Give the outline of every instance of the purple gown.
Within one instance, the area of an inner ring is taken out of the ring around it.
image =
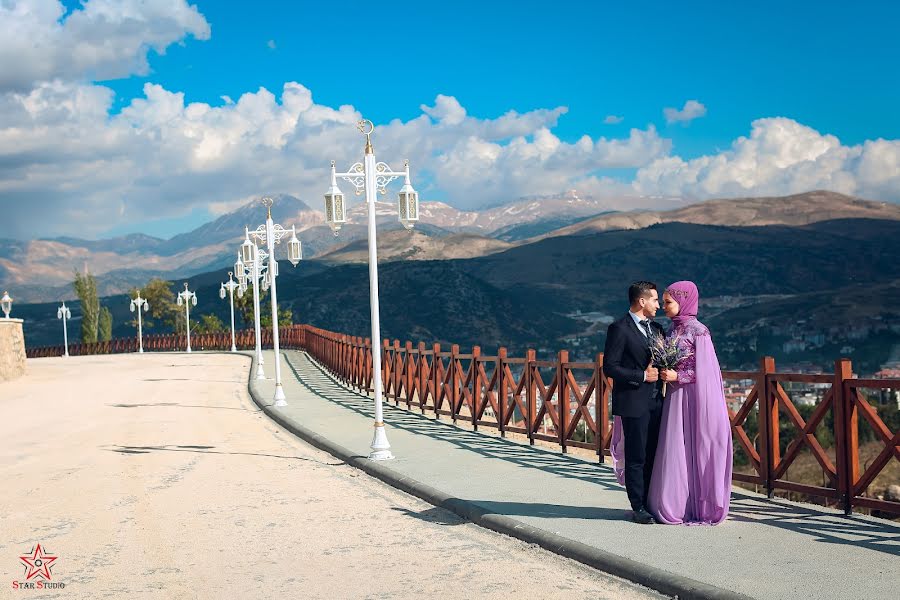
[[[668,336],[680,335],[682,344],[694,353],[677,368],[678,379],[664,401],[659,439],[648,497],[648,508],[659,522],[667,524],[718,524],[727,517],[730,502],[733,451],[730,422],[725,401],[720,368],[708,328],[694,318],[677,323]]]

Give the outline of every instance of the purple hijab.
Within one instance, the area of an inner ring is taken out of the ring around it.
[[[699,301],[699,294],[697,286],[692,281],[679,281],[672,284],[665,290],[679,305],[680,309],[679,314],[675,316],[672,320],[676,325],[684,323],[690,320],[696,319]]]

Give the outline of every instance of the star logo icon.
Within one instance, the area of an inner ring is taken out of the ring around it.
[[[41,545],[37,544],[32,550],[30,555],[20,556],[20,559],[26,567],[26,581],[36,577],[41,577],[47,580],[51,580],[51,565],[59,558],[56,556],[51,556],[47,555]]]

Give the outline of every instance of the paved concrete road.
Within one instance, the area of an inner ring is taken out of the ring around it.
[[[0,385],[0,597],[60,598],[423,598],[652,598],[653,593],[526,544],[474,526],[381,483],[300,442],[259,412],[246,393],[248,357],[197,353],[83,357],[29,360],[27,377]],[[61,591],[12,590],[12,580],[24,581],[25,567],[18,559],[37,543],[56,557],[51,580],[66,584]]]

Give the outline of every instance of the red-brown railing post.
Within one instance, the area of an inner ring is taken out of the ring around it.
[[[530,445],[534,445],[534,430],[535,426],[534,422],[536,407],[536,390],[532,371],[536,357],[536,352],[532,349],[528,349],[526,353],[525,369],[526,405],[527,413],[525,416],[527,424]]]
[[[426,377],[427,361],[425,345],[421,340],[418,344],[418,359],[417,382],[417,397],[420,407],[420,411],[423,415],[425,411],[425,405],[427,401],[427,381]]]
[[[393,361],[392,366],[393,394],[395,405],[399,405],[400,394],[399,393],[402,380],[403,358],[402,358],[400,341],[395,338],[393,345]]]
[[[562,453],[567,453],[567,431],[569,412],[569,401],[568,387],[566,384],[567,376],[567,368],[566,364],[569,360],[569,353],[565,350],[560,350],[557,356],[557,398],[559,433],[559,441]]]
[[[450,401],[452,422],[456,425],[458,409],[458,395],[457,369],[459,361],[458,355],[459,353],[459,347],[456,343],[451,346],[451,355],[449,365],[450,371]]]
[[[594,365],[595,388],[594,392],[595,396],[595,420],[597,429],[595,439],[599,461],[601,463],[605,462],[604,447],[604,441],[609,429],[609,418],[608,409],[606,401],[606,379],[602,369],[603,363],[603,353],[598,353]]]
[[[761,476],[765,483],[768,498],[774,497],[774,471],[780,461],[780,441],[778,411],[778,407],[771,388],[769,376],[775,372],[774,357],[766,356],[761,359],[761,365],[757,385],[757,398],[759,405],[759,421],[758,428],[761,440],[760,447],[760,458]]]
[[[858,437],[856,408],[852,398],[853,392],[845,385],[846,381],[852,377],[852,365],[849,359],[842,358],[835,361],[834,376],[832,387],[832,407],[834,418],[834,436],[836,444],[837,480],[845,515],[852,514],[854,487],[858,479],[859,468],[858,455]]]
[[[432,400],[436,419],[440,419],[439,408],[439,399],[441,395],[442,380],[440,376],[440,370],[437,365],[442,364],[442,360],[440,356],[441,348],[441,343],[433,343],[433,356],[431,374],[432,386]]]
[[[415,368],[417,361],[413,359],[413,345],[411,341],[406,341],[405,345],[406,363],[404,374],[404,376],[407,409],[411,409],[412,397],[412,391],[414,386],[414,382],[416,378],[415,373]]]
[[[470,369],[472,369],[472,403],[471,408],[472,412],[471,419],[473,430],[477,431],[478,427],[479,399],[481,394],[481,390],[479,370],[479,366],[481,350],[480,346],[475,345],[472,350],[472,358],[470,364]]]
[[[382,378],[382,390],[389,390],[390,385],[390,369],[392,365],[391,363],[390,350],[390,342],[388,339],[384,339],[380,350],[382,353],[382,372],[380,375]]]
[[[505,374],[507,354],[507,347],[499,347],[496,362],[497,376],[498,426],[501,437],[506,437],[506,412],[507,394],[506,390],[508,383]]]

